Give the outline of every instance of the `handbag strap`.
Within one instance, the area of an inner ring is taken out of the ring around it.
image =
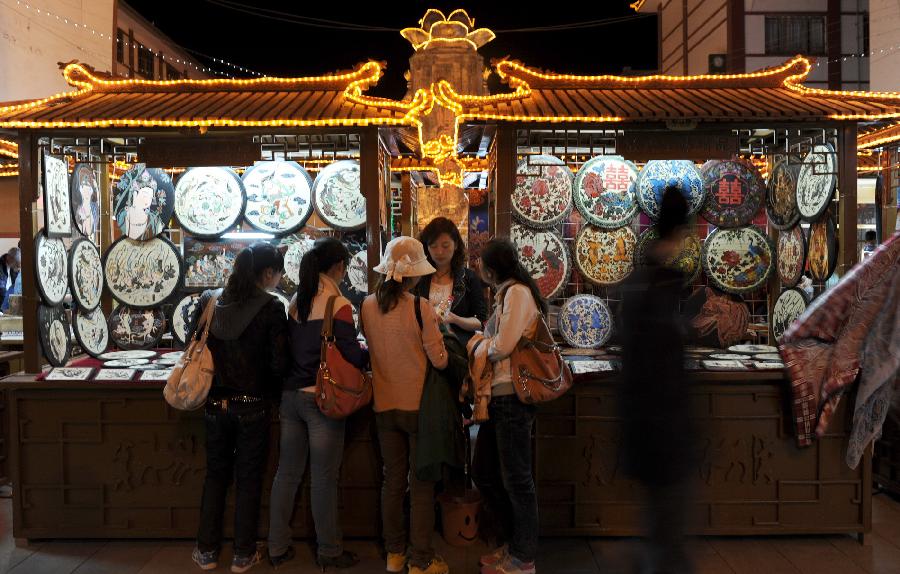
[[[200,347],[205,347],[209,331],[215,310],[215,307],[220,294],[220,292],[217,292],[212,295],[205,308],[200,320],[204,322],[203,332],[200,341]],[[200,329],[195,329],[193,340],[196,341]]]
[[[326,359],[327,347],[329,343],[334,341],[333,330],[333,314],[335,301],[338,296],[332,295],[327,300],[321,333],[320,365],[325,365]]]
[[[415,295],[414,308],[417,323],[421,331],[423,331],[423,321],[421,313],[421,306],[420,302],[421,298],[418,294]]]

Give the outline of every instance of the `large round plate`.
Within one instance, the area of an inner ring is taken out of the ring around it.
[[[284,254],[284,266],[285,270],[279,288],[287,294],[292,295],[297,289],[299,281],[300,264],[303,256],[313,248],[315,243],[314,239],[305,235],[293,236],[294,241],[289,244]]]
[[[542,296],[546,299],[551,299],[559,295],[567,284],[571,270],[571,264],[569,250],[559,235],[551,230],[536,230],[517,224],[512,224],[510,231],[510,239],[517,249],[520,261],[537,283]]]
[[[120,305],[114,309],[109,318],[109,327],[110,337],[113,343],[117,348],[125,350],[135,350],[150,349],[156,347],[166,330],[166,322],[165,315],[161,308],[145,309],[132,308],[125,305]],[[116,357],[120,358],[138,358],[136,357]]]
[[[798,175],[796,194],[797,208],[801,217],[804,221],[811,222],[817,221],[827,209],[832,199],[835,190],[837,179],[837,162],[835,150],[829,143],[815,145],[805,156]]]
[[[82,238],[75,241],[69,253],[69,277],[72,295],[77,305],[86,310],[93,310],[100,304],[103,288],[103,268],[99,250],[90,239]]]
[[[168,240],[162,237],[144,241],[136,241],[123,237],[112,244],[104,256],[104,268],[107,287],[115,299],[124,304],[139,309],[154,307],[164,302],[178,287],[181,281],[182,269],[182,259],[175,246]]]
[[[802,228],[798,225],[780,233],[777,244],[777,270],[782,286],[787,288],[796,286],[801,279],[805,266],[807,254],[807,249],[805,237]]]
[[[362,302],[368,294],[368,271],[367,248],[364,234],[353,234],[344,236],[342,240],[352,257],[348,265],[348,272],[339,286],[342,295],[349,300],[354,307],[361,308]],[[351,277],[350,268],[354,269]]]
[[[771,328],[776,341],[780,342],[784,334],[788,329],[805,311],[809,303],[804,292],[799,289],[793,288],[786,290],[779,296],[774,305],[771,317]]]
[[[35,236],[35,273],[37,285],[41,295],[46,303],[51,306],[59,305],[64,300],[68,287],[68,260],[64,243],[59,239],[49,239],[41,231]]]
[[[320,172],[316,179],[314,187],[315,208],[321,219],[332,228],[343,231],[351,231],[363,228],[366,222],[366,199],[362,194],[360,184],[360,171],[359,162],[352,160],[343,160],[329,165]]]
[[[243,175],[242,179],[246,194],[245,220],[253,227],[261,231],[280,235],[292,232],[302,227],[312,212],[312,178],[300,165],[292,161],[262,161],[247,169]]]
[[[115,219],[124,236],[134,240],[147,241],[159,235],[167,226],[173,215],[175,192],[171,177],[159,168],[148,168],[142,163],[137,163],[123,175],[116,186],[113,204]]]
[[[748,355],[751,355],[763,353],[778,353],[778,348],[770,345],[748,344],[736,344],[728,347],[728,351],[732,353],[736,353]]]
[[[193,294],[185,297],[175,305],[172,316],[171,329],[173,337],[178,344],[185,345],[187,340],[188,331],[192,318],[200,309],[200,294]]]
[[[156,357],[157,355],[156,351],[134,350],[127,350],[125,351],[113,351],[101,354],[98,358],[104,361],[122,359],[150,359]]]
[[[564,219],[571,209],[573,190],[573,174],[563,160],[551,155],[530,155],[518,162],[515,188],[511,200],[513,215],[521,222],[532,227],[545,228],[555,225]]]
[[[834,220],[830,214],[826,214],[823,218],[810,226],[807,253],[807,262],[813,280],[824,282],[833,274],[837,264],[839,247]]]
[[[737,294],[751,292],[763,287],[774,267],[774,249],[769,239],[754,226],[732,229],[716,229],[705,240],[701,256],[701,263],[711,283],[724,291]]]
[[[771,172],[767,185],[767,197],[766,206],[768,218],[774,227],[780,230],[788,229],[796,225],[800,218],[800,214],[797,205],[797,179],[801,165],[788,158],[785,158],[776,163]]]
[[[71,177],[70,190],[71,198],[70,202],[73,214],[73,225],[78,229],[80,233],[88,237],[93,237],[98,228],[100,216],[99,205],[100,191],[96,173],[92,164],[78,163],[74,167]]]
[[[711,160],[701,167],[704,188],[708,191],[702,214],[703,218],[717,227],[737,227],[749,224],[762,207],[766,192],[765,183],[757,170],[750,164],[737,160]]]
[[[598,285],[608,285],[618,283],[624,279],[632,272],[636,239],[635,233],[628,227],[622,227],[615,230],[605,230],[589,225],[585,225],[578,234],[575,243],[575,258],[578,269],[587,280]]]
[[[637,192],[637,198],[642,211],[655,221],[659,219],[661,200],[666,187],[673,184],[678,187],[687,201],[690,215],[697,214],[704,204],[706,193],[700,172],[692,161],[685,160],[650,160],[639,173]]]
[[[71,356],[72,346],[70,335],[70,326],[65,312],[61,306],[52,307],[44,305],[38,305],[38,324],[39,336],[44,355],[50,364],[55,367],[63,367]]]
[[[575,205],[589,223],[605,228],[617,228],[629,223],[637,212],[636,184],[639,172],[633,163],[616,156],[598,156],[586,161],[575,176],[574,197]]]
[[[110,367],[113,368],[132,368],[137,366],[150,364],[150,359],[115,359],[117,360],[106,361],[103,365],[104,368]]]
[[[557,320],[557,327],[560,334],[569,345],[579,348],[599,348],[608,340],[612,332],[613,324],[611,313],[606,303],[598,297],[592,295],[580,294],[567,299],[560,309]]]
[[[241,219],[246,201],[244,186],[240,178],[232,169],[225,167],[200,167],[189,169],[180,177],[175,188],[175,215],[184,230],[194,236],[206,238],[217,237],[229,230],[234,229]]]
[[[700,262],[701,244],[697,236],[692,233],[685,236],[682,242],[680,251],[666,262],[665,264],[682,272],[685,276],[686,283],[691,283],[696,279],[700,272],[701,267]],[[647,229],[639,236],[635,252],[635,264],[641,266],[648,264],[648,248],[651,243],[659,239],[659,231],[655,226]]]
[[[109,345],[109,336],[107,320],[100,308],[89,311],[79,308],[73,313],[74,333],[79,346],[87,353],[93,357],[97,357],[106,352]]]

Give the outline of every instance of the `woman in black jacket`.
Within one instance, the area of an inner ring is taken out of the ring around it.
[[[239,252],[227,283],[217,299],[207,342],[216,370],[205,409],[207,469],[201,504],[201,515],[197,541],[192,557],[202,570],[216,569],[221,544],[223,520],[227,490],[232,478],[236,476],[235,495],[234,555],[231,572],[244,573],[261,560],[256,543],[263,475],[266,467],[270,428],[270,403],[280,395],[288,355],[287,342],[287,319],[283,305],[267,291],[279,284],[283,273],[283,257],[273,246],[266,243],[257,243]],[[216,293],[208,290],[201,298],[201,310]]]

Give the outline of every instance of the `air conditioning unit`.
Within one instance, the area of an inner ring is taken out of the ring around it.
[[[709,74],[724,74],[727,70],[727,59],[725,54],[709,54],[708,61]]]

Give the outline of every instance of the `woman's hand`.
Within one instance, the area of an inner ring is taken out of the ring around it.
[[[451,311],[447,311],[443,318],[443,323],[446,325],[458,325],[459,318],[456,314]]]

